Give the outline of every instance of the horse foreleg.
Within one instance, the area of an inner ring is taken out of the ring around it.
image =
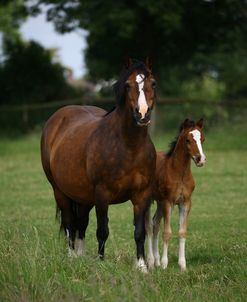
[[[153,252],[154,256],[155,266],[160,266],[160,262],[159,245],[159,234],[160,224],[162,217],[162,210],[160,205],[161,204],[157,202],[157,208],[153,218]]]
[[[141,271],[145,273],[147,272],[147,268],[145,262],[144,248],[145,238],[145,215],[148,208],[148,206],[147,206],[136,204],[132,201],[134,205],[134,223],[135,227],[134,236],[136,244],[137,258],[137,266]]]
[[[153,247],[152,248],[153,227],[151,215],[151,206],[150,206],[146,213],[145,218],[145,226],[147,237],[148,250],[147,255],[147,260],[148,266],[149,268],[153,268],[154,264]]]
[[[163,243],[163,254],[161,260],[161,264],[164,269],[167,268],[168,264],[168,243],[171,236],[171,230],[170,221],[172,208],[169,202],[170,201],[165,200],[161,203],[163,214],[164,220],[164,224]]]
[[[181,204],[179,204],[179,258],[178,263],[181,269],[181,270],[185,270],[186,268],[185,247],[186,238],[187,224],[187,220],[188,216],[191,206],[191,200],[188,200]]]

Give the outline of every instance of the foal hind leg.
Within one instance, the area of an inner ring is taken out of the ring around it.
[[[147,238],[147,243],[148,247],[147,258],[148,268],[152,269],[154,265],[153,247],[152,245],[153,231],[153,227],[151,215],[151,206],[150,206],[146,213],[145,220],[145,226]]]
[[[179,205],[179,258],[178,263],[181,269],[181,270],[185,270],[186,268],[185,247],[186,236],[187,226],[187,221],[189,212],[191,208],[191,200],[186,200],[184,203],[180,204]]]
[[[61,228],[63,228],[68,240],[68,241],[69,251],[68,249],[69,256],[74,256],[74,247],[76,231],[75,219],[73,211],[73,201],[56,188],[54,188],[54,194],[56,201],[58,209],[61,211]]]
[[[91,208],[92,210],[93,205],[84,205],[78,204],[77,224],[78,236],[79,237],[75,239],[75,249],[77,256],[81,256],[84,255],[85,251],[85,235],[86,229],[88,225],[89,219],[89,215]]]
[[[164,224],[163,243],[163,254],[161,260],[161,264],[164,269],[167,268],[168,264],[168,243],[171,236],[171,230],[170,221],[172,208],[171,205],[168,200],[164,200],[163,202],[162,200],[162,208],[164,220]]]
[[[153,244],[152,242],[153,247],[154,261],[155,266],[160,266],[160,262],[159,245],[159,236],[160,224],[162,217],[162,211],[161,206],[159,202],[157,202],[157,208],[153,218]]]

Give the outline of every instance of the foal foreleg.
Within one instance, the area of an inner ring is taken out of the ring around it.
[[[185,247],[186,236],[187,226],[187,220],[188,216],[191,206],[191,200],[188,200],[181,204],[179,204],[179,258],[178,263],[181,269],[181,270],[185,270],[186,268]]]
[[[168,264],[168,243],[171,236],[171,230],[170,221],[172,208],[170,203],[166,200],[165,200],[161,202],[162,207],[164,220],[164,224],[163,243],[163,254],[161,260],[161,264],[164,269],[167,268]]]
[[[153,250],[155,266],[160,266],[160,262],[159,245],[159,236],[160,224],[162,217],[162,210],[161,206],[159,202],[157,202],[157,208],[153,218]]]
[[[150,206],[146,213],[145,218],[145,226],[147,238],[147,243],[148,247],[147,258],[148,267],[151,268],[153,268],[154,264],[153,247],[152,248],[153,227],[151,215],[151,206]]]

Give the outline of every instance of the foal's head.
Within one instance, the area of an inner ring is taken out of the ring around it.
[[[130,112],[133,118],[137,125],[142,126],[146,126],[150,123],[151,117],[151,113],[154,105],[155,99],[155,90],[156,82],[152,72],[151,64],[148,58],[145,63],[139,61],[134,63],[129,59],[126,65],[126,68],[123,72],[120,78],[114,86],[115,92],[117,97],[117,101],[118,105],[123,106]]]
[[[204,142],[205,138],[204,134],[202,130],[203,126],[203,119],[201,119],[195,123],[195,122],[188,119],[186,119],[183,123],[181,129],[181,135],[183,138],[184,144],[187,151],[198,167],[202,167],[205,163],[206,161],[206,157],[203,151],[202,146],[203,141]]]

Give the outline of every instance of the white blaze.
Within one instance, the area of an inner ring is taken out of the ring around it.
[[[194,130],[190,132],[192,134],[193,138],[196,142],[197,146],[201,156],[201,162],[204,163],[206,159],[206,157],[204,153],[203,152],[201,141],[201,134],[199,130]]]
[[[144,80],[145,76],[142,74],[138,74],[136,77],[136,82],[138,83],[139,93],[138,103],[139,109],[139,113],[140,113],[142,118],[144,118],[146,113],[148,109],[148,107],[146,99],[143,88],[144,88]]]

